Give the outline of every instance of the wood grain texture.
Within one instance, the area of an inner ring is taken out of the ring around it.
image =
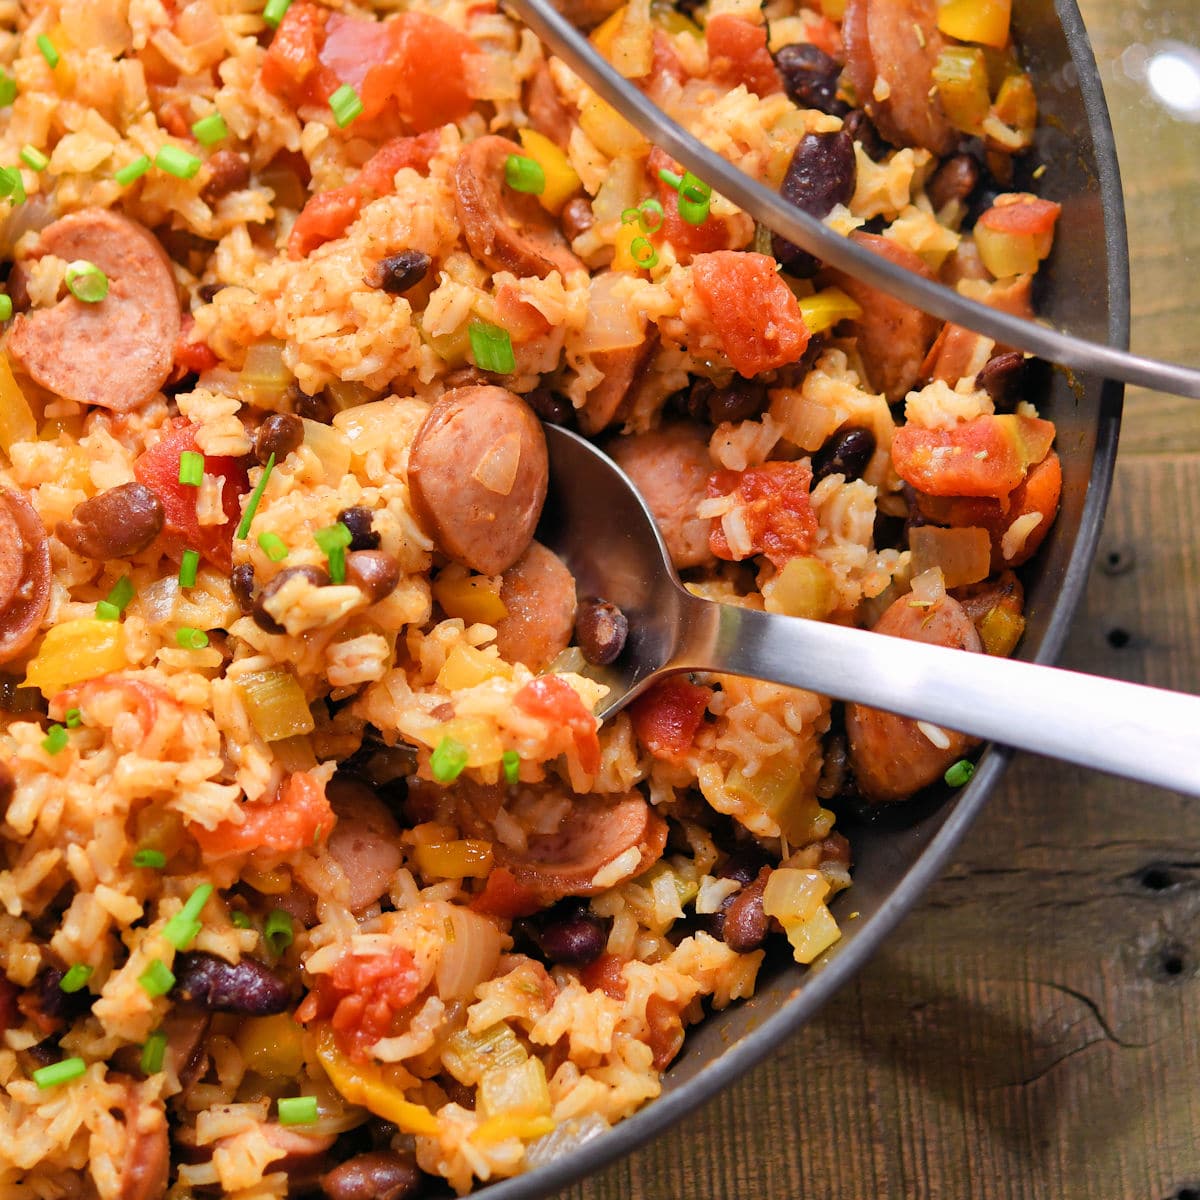
[[[573,1200],[963,1200],[1200,1200],[1200,806],[1181,797],[1026,756],[1018,759],[953,864],[886,949],[818,1018],[766,1063],[667,1136],[562,1195]],[[1128,397],[1113,501],[1087,595],[1064,656],[1064,666],[1200,692],[1200,415],[1197,403],[1134,389]],[[1200,7],[1192,0],[1080,0],[1112,105],[1130,215],[1135,349],[1200,363],[1195,317],[1200,305],[1200,127],[1176,124],[1155,113],[1120,61],[1129,45],[1169,36],[1200,44]]]

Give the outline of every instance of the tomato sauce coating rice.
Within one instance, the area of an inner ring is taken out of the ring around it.
[[[687,586],[706,598],[992,654],[1011,654],[1023,631],[1020,568],[1049,532],[1062,488],[1053,427],[1024,397],[1024,357],[836,273],[754,222],[631,128],[492,0],[0,0],[0,248],[5,266],[0,363],[0,1194],[8,1200],[412,1196],[509,1177],[569,1152],[655,1098],[691,1024],[751,994],[770,938],[808,965],[840,938],[830,901],[851,882],[851,849],[834,816],[966,782],[973,743],[958,733],[767,683],[708,674],[667,678],[601,727],[591,666],[620,656],[629,619],[602,597],[579,595],[568,567],[533,537],[547,499],[546,421],[596,437],[642,489]],[[868,250],[1006,311],[1031,316],[1032,279],[1051,249],[1058,208],[1013,183],[1036,126],[1036,101],[997,4],[912,0],[568,2],[602,55],[713,149]]]

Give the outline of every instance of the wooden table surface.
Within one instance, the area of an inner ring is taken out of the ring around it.
[[[1027,756],[1019,757],[945,874],[883,952],[823,1012],[766,1063],[657,1142],[562,1195],[573,1200],[909,1200],[1200,1200],[1200,802]],[[1115,486],[1101,546],[1063,665],[1200,693],[1200,404],[1133,389],[1127,397]],[[1129,46],[1169,38],[1200,45],[1200,0],[1080,0],[1113,111],[1129,213],[1133,269],[1134,349],[1200,364],[1200,126],[1170,119],[1131,76]]]

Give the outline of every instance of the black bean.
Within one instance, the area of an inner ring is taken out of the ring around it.
[[[423,1177],[412,1155],[388,1150],[380,1150],[357,1155],[325,1174],[320,1181],[324,1195],[330,1200],[410,1200],[422,1191]]]
[[[579,605],[575,628],[576,640],[586,660],[595,665],[607,665],[615,661],[623,649],[628,635],[628,621],[622,611],[615,605],[603,599],[593,598],[584,601]]]
[[[350,552],[346,557],[346,581],[361,590],[372,604],[377,603],[392,593],[398,585],[400,578],[400,567],[393,555],[380,550],[363,550]]]
[[[712,389],[707,398],[708,419],[715,426],[726,422],[733,423],[752,419],[761,413],[767,402],[766,386],[756,381],[737,377],[728,387]]]
[[[805,135],[798,144],[780,187],[781,197],[812,217],[823,218],[838,204],[848,204],[854,193],[856,178],[856,162],[852,138],[844,130],[834,133]],[[772,253],[794,275],[813,275],[819,267],[818,260],[786,239],[772,234]]]
[[[721,879],[730,878],[735,879],[744,885],[751,884],[763,867],[769,864],[770,860],[768,855],[756,845],[747,845],[734,850],[716,872],[716,877]]]
[[[570,425],[574,417],[574,407],[566,398],[546,387],[538,387],[523,397],[535,413],[542,421],[558,425]]]
[[[353,551],[378,549],[381,542],[380,534],[373,530],[373,510],[362,506],[353,506],[342,510],[337,517],[337,521],[345,525],[350,532],[352,538],[349,549]]]
[[[327,572],[320,568],[309,566],[288,567],[275,576],[259,595],[253,606],[252,615],[255,622],[264,631],[275,634],[284,632],[284,626],[277,622],[264,607],[265,603],[275,595],[291,580],[298,576],[306,579],[316,587],[328,586],[331,581]]]
[[[48,966],[39,971],[32,986],[32,997],[39,1013],[48,1019],[69,1021],[80,1015],[90,1007],[92,998],[86,987],[75,993],[62,992],[61,983],[66,971],[55,966]]]
[[[840,473],[847,483],[859,479],[867,467],[876,449],[876,439],[872,431],[862,427],[853,426],[842,429],[832,436],[812,457],[813,485],[830,475]]]
[[[674,395],[670,402],[672,409],[680,415],[696,422],[704,422],[708,420],[709,410],[709,399],[717,389],[711,380],[703,377],[696,377],[689,388]]]
[[[393,295],[401,295],[424,279],[432,262],[430,255],[418,250],[407,249],[378,261],[364,279],[367,284]]]
[[[563,231],[568,240],[572,241],[586,231],[594,224],[595,218],[591,201],[584,197],[576,197],[566,204],[561,215],[561,220]]]
[[[255,582],[254,567],[250,564],[240,564],[232,569],[230,577],[231,590],[241,612],[247,614],[252,611],[254,602],[253,597],[253,591]]]
[[[1020,352],[1010,351],[993,356],[977,374],[975,384],[985,390],[998,410],[1012,409],[1014,401],[1013,394],[1022,382],[1025,373],[1026,359]]]
[[[976,160],[969,155],[959,154],[945,160],[931,178],[927,186],[927,194],[934,209],[939,211],[953,200],[965,202],[977,186],[980,178],[980,169]]]
[[[548,913],[538,938],[542,952],[551,962],[566,965],[583,966],[594,962],[603,953],[607,939],[605,923],[588,909],[577,902],[567,902]]]
[[[164,525],[164,510],[156,493],[140,482],[130,482],[107,490],[76,506],[70,521],[59,525],[55,533],[60,541],[75,553],[98,560],[126,557],[144,550],[157,536]]]
[[[197,288],[196,294],[198,299],[207,304],[212,302],[216,295],[228,285],[220,283],[210,283],[204,284]]]
[[[211,206],[230,192],[244,188],[250,183],[251,173],[248,159],[231,150],[223,149],[214,152],[207,157],[208,180],[201,192],[202,198]]]
[[[176,998],[195,1003],[206,1010],[257,1016],[275,1015],[289,1008],[290,996],[288,987],[262,963],[254,959],[244,957],[235,965],[205,952],[191,952],[176,956],[174,968],[176,979],[172,994]]]
[[[772,868],[764,866],[754,881],[735,894],[725,910],[722,932],[725,943],[733,950],[739,953],[745,953],[757,948],[765,938],[769,928],[769,919],[763,910],[763,894]]]
[[[815,109],[829,114],[841,116],[847,113],[849,106],[836,95],[842,68],[838,62],[812,43],[795,43],[781,47],[774,57],[788,95],[800,108]]]
[[[321,424],[330,424],[335,413],[335,409],[332,402],[324,391],[311,397],[297,388],[293,400],[293,406],[296,414],[303,418],[309,419]]]
[[[868,157],[876,161],[881,160],[888,151],[888,147],[881,138],[876,128],[867,115],[860,110],[854,110],[845,117],[842,130],[855,142],[861,145]]]
[[[302,422],[299,417],[288,413],[271,413],[260,425],[254,434],[254,446],[255,456],[264,467],[273,453],[277,464],[282,463],[287,456],[302,444],[304,433]]]

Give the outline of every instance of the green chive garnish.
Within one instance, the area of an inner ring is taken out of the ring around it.
[[[169,919],[163,927],[163,936],[179,950],[187,950],[200,928],[199,915],[213,892],[213,886],[209,884],[202,884],[193,892],[181,910]]]
[[[85,1074],[86,1070],[86,1065],[83,1059],[78,1057],[72,1057],[34,1071],[32,1077],[39,1089],[46,1089],[69,1082]]]
[[[123,613],[137,592],[130,576],[124,576],[115,584],[106,598],[107,602],[116,607],[119,612]]]
[[[46,736],[41,743],[44,750],[51,755],[56,755],[66,748],[69,742],[68,733],[64,725],[54,724],[49,727]]]
[[[176,630],[175,637],[176,642],[182,649],[195,650],[203,649],[209,645],[209,637],[207,633],[199,629],[188,626],[183,626]]]
[[[670,188],[675,191],[678,191],[683,181],[683,177],[667,169],[659,169],[658,176]]]
[[[93,973],[93,968],[88,965],[77,963],[70,967],[59,982],[59,988],[63,993],[72,994],[82,990]]]
[[[451,737],[444,737],[431,755],[431,770],[436,782],[448,784],[457,779],[467,765],[468,753],[466,747]]]
[[[175,177],[186,180],[194,178],[202,164],[200,159],[186,151],[171,145],[164,145],[158,152],[154,161],[158,168]]]
[[[61,60],[60,55],[49,36],[44,34],[37,37],[36,46],[51,69],[55,69]]]
[[[637,265],[643,269],[650,269],[659,263],[658,253],[647,238],[640,236],[633,239],[630,245],[630,253]]]
[[[280,562],[288,556],[288,548],[281,538],[276,534],[271,532],[264,532],[257,537],[258,545],[272,562]]]
[[[202,482],[204,471],[204,456],[196,451],[186,450],[181,453],[179,461],[178,480],[182,485],[199,487]]]
[[[229,131],[225,121],[219,112],[214,112],[197,121],[191,126],[191,131],[201,145],[209,147],[218,143],[228,137]]]
[[[326,556],[331,580],[335,584],[343,584],[346,578],[345,551],[353,539],[351,532],[344,523],[338,521],[335,525],[316,531],[314,539],[319,547]]]
[[[475,364],[479,369],[504,374],[511,374],[515,369],[515,362],[510,335],[505,329],[481,320],[473,320],[469,327],[469,339]]]
[[[711,186],[699,179],[688,171],[684,176],[679,188],[678,210],[682,219],[691,225],[701,225],[708,218],[712,191]]]
[[[959,788],[968,783],[973,776],[975,769],[974,763],[964,759],[956,762],[947,769],[944,775],[944,781],[949,787]]]
[[[318,1120],[318,1104],[315,1096],[301,1096],[280,1098],[277,1103],[279,1123],[285,1126],[311,1124]]]
[[[506,158],[504,166],[505,182],[512,190],[524,193],[539,195],[544,192],[546,182],[544,169],[536,160],[522,155],[510,154]]]
[[[140,1065],[143,1074],[148,1076],[158,1073],[163,1067],[167,1042],[167,1035],[161,1031],[157,1031],[149,1036],[143,1046]]]
[[[49,158],[35,147],[31,145],[25,145],[21,151],[19,157],[30,169],[36,172],[42,172],[49,164]]]
[[[245,511],[239,524],[236,534],[238,539],[245,539],[249,532],[251,524],[268,481],[275,464],[275,456],[273,452],[269,457],[258,483],[252,492]]]
[[[501,760],[506,783],[510,785],[515,785],[519,779],[520,756],[515,750],[504,751]]]
[[[184,550],[178,575],[179,583],[181,587],[189,588],[195,585],[197,578],[200,557],[198,552],[190,548]]]
[[[353,87],[348,84],[343,84],[330,96],[329,105],[339,128],[344,128],[363,112],[363,104]]]
[[[278,958],[291,944],[294,938],[292,918],[288,913],[281,909],[277,908],[271,911],[265,923],[263,931],[263,939],[271,953]]]
[[[147,968],[138,979],[139,984],[150,997],[157,997],[166,995],[174,985],[175,977],[169,968],[159,959],[153,959]]]
[[[65,272],[65,282],[68,289],[75,298],[84,303],[93,304],[99,303],[107,297],[109,290],[109,281],[105,273],[96,265],[86,260],[76,260],[68,265]]]
[[[230,914],[231,923],[237,928],[242,929],[249,929],[253,928],[253,924],[248,914],[240,910],[233,910]]]
[[[11,297],[5,293],[0,293],[0,322],[7,321],[13,316],[13,307]]]
[[[114,178],[120,186],[126,187],[144,175],[150,168],[152,164],[148,156],[142,155],[114,173]]]
[[[132,859],[134,867],[141,868],[162,870],[166,865],[166,856],[162,851],[150,848],[143,848],[135,852]]]
[[[17,167],[0,167],[0,196],[9,198],[10,205],[15,205],[25,202],[26,194],[21,173]]]
[[[262,16],[265,23],[274,28],[278,27],[291,4],[292,0],[267,0]]]
[[[104,621],[119,621],[121,614],[119,609],[109,601],[105,600],[97,603],[95,614],[96,619]]]
[[[80,708],[69,708],[65,715],[65,724],[68,729],[78,728],[82,723],[82,714]]]
[[[15,79],[6,72],[0,71],[0,107],[7,107],[12,105],[17,95],[17,87]]]

